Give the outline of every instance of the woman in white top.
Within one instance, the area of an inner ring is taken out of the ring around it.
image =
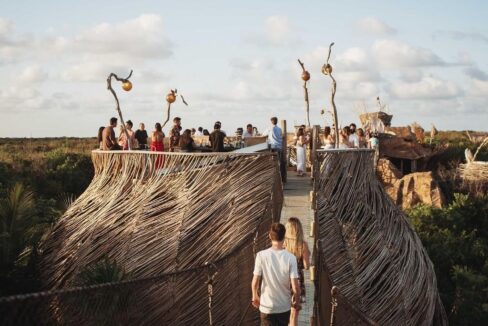
[[[332,149],[336,146],[334,146],[335,142],[334,138],[332,136],[331,132],[331,128],[328,126],[327,125],[324,129],[324,136],[325,140],[324,149]]]
[[[297,157],[297,172],[298,176],[303,176],[305,175],[306,167],[306,150],[307,142],[303,128],[299,128],[296,135],[297,139],[296,147]]]
[[[349,139],[349,127],[344,127],[339,134],[339,148],[344,149],[350,148]]]

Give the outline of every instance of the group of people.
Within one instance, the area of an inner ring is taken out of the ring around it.
[[[258,252],[256,256],[252,282],[252,305],[260,311],[261,325],[285,326],[289,325],[294,326],[298,324],[298,316],[301,309],[301,304],[306,302],[306,298],[304,278],[304,269],[308,270],[310,265],[310,251],[304,237],[303,228],[299,219],[295,217],[290,217],[285,225],[278,223],[273,223],[268,234],[272,244],[270,248]]]
[[[378,135],[367,130],[366,132],[361,128],[356,128],[356,123],[352,123],[348,126],[346,126],[339,130],[339,144],[338,148],[342,149],[353,148],[369,148],[377,150],[379,146],[379,140]],[[311,140],[310,130],[307,130],[306,126],[302,125],[297,130],[295,137],[295,142],[297,161],[297,175],[302,176],[306,175],[306,147],[310,144]],[[336,141],[333,127],[325,126],[324,129],[322,148],[325,149],[331,149],[336,148],[335,143]]]
[[[366,132],[361,128],[357,128],[355,123],[352,123],[348,126],[346,126],[339,130],[339,144],[338,148],[346,149],[347,148],[376,148],[379,143],[378,136],[368,130]],[[323,147],[326,149],[335,148],[335,141],[334,130],[327,126],[324,129],[324,135],[325,143]]]
[[[135,132],[133,129],[133,123],[130,119],[125,123],[125,127],[121,125],[119,136],[116,138],[115,131],[118,123],[118,119],[114,117],[109,120],[109,125],[104,127],[99,127],[98,137],[99,145],[101,150],[126,150],[133,149],[145,150],[149,149],[152,151],[165,151],[164,138],[167,136],[163,133],[161,123],[156,123],[150,136],[151,138],[150,147],[148,143],[149,136],[145,128],[144,123],[140,123],[139,128]],[[169,151],[172,152],[178,147],[180,152],[192,152],[199,147],[194,142],[193,136],[208,136],[212,152],[225,152],[224,141],[226,134],[221,129],[221,122],[217,121],[214,125],[214,129],[211,133],[199,126],[198,130],[194,129],[183,129],[181,125],[181,118],[175,117],[173,120],[173,125],[169,132]]]

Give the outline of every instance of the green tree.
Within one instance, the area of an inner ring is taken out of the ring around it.
[[[488,198],[487,194],[474,197],[455,193],[453,202],[443,209],[434,208],[424,205],[417,206],[409,211],[410,221],[420,237],[435,267],[440,294],[452,325],[488,325]]]
[[[18,255],[22,250],[29,236],[27,231],[32,227],[35,214],[35,203],[33,193],[27,189],[21,183],[17,183],[7,192],[7,197],[0,200],[0,222],[1,256],[0,260],[3,266],[11,266],[14,262]]]

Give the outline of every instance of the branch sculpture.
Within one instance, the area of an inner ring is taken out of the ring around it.
[[[171,88],[170,93],[168,93],[166,97],[167,105],[167,110],[166,119],[162,126],[162,128],[164,128],[170,118],[170,114],[171,104],[175,102],[178,95],[177,93],[177,89],[172,90]],[[188,104],[185,100],[183,96],[184,95],[180,95],[181,98],[183,103],[187,106],[188,106]]]
[[[299,63],[302,69],[302,73],[301,77],[304,82],[303,86],[304,90],[304,96],[306,104],[306,116],[307,126],[310,127],[309,108],[309,100],[307,84],[310,78],[310,73],[304,68],[304,64],[298,58],[298,63]]]
[[[329,46],[328,56],[327,59],[326,64],[323,65],[321,70],[324,75],[328,75],[331,78],[332,82],[332,87],[330,100],[333,111],[334,125],[335,143],[335,147],[338,148],[339,144],[339,135],[338,124],[337,111],[335,103],[336,85],[336,81],[333,76],[332,73],[333,70],[331,65],[329,63],[330,58],[331,54],[331,49],[334,44],[334,42],[332,42]]]
[[[118,98],[113,88],[111,83],[113,78],[118,81],[123,83],[122,84],[122,88],[126,91],[130,91],[132,88],[132,84],[129,80],[132,75],[133,71],[131,70],[129,75],[125,78],[119,78],[116,74],[112,73],[108,76],[107,81],[107,88],[113,95],[115,99],[116,103],[116,109],[118,113],[125,134],[127,138],[128,148],[129,150],[133,149],[131,147],[131,143],[129,137],[129,135],[124,122],[120,105]]]

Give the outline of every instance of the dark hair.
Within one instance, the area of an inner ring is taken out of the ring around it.
[[[196,132],[196,130],[197,129],[193,128],[191,130],[192,133]]]
[[[102,138],[103,132],[105,128],[106,127],[103,126],[99,127],[98,134],[98,142],[101,142],[102,140]]]
[[[205,136],[209,136],[210,135],[208,130],[206,129],[203,130],[203,135]]]
[[[283,224],[279,223],[273,223],[270,228],[269,235],[272,241],[283,241],[285,236],[286,230],[285,226]]]
[[[160,123],[156,123],[155,126],[156,131],[161,132],[162,132],[162,127]]]
[[[357,131],[358,136],[364,136],[365,135],[363,129],[362,128],[358,128]]]
[[[221,125],[221,122],[220,121],[216,121],[215,124],[217,124]]]
[[[303,123],[300,127],[304,129],[306,128],[306,127]]]
[[[181,118],[179,117],[175,117],[173,120],[173,122],[181,121]]]
[[[215,123],[214,128],[215,129],[220,130],[221,126],[219,123]]]
[[[246,128],[252,127],[251,128],[253,127],[252,124],[247,124]]]
[[[343,129],[343,132],[347,135],[349,136],[351,133],[350,128],[349,126],[345,126]]]
[[[276,125],[278,121],[277,117],[273,117],[270,119],[273,124]]]
[[[203,130],[203,128],[202,127],[198,127],[198,131],[202,132]]]
[[[324,136],[326,137],[330,135],[331,135],[331,128],[329,126],[325,126],[327,127],[324,127]]]
[[[354,123],[352,123],[348,126],[352,127],[350,126],[354,126],[354,128],[356,128],[356,124]]]
[[[133,124],[131,120],[129,120],[125,123],[128,124],[132,129],[133,125]]]
[[[191,130],[186,128],[180,137],[179,142],[179,146],[182,147],[186,146],[189,142],[190,143],[192,139],[191,134]]]
[[[117,123],[117,118],[113,117],[110,119],[110,125],[115,124],[113,123]]]
[[[297,137],[303,136],[305,135],[304,130],[302,127],[300,127],[297,132]]]

